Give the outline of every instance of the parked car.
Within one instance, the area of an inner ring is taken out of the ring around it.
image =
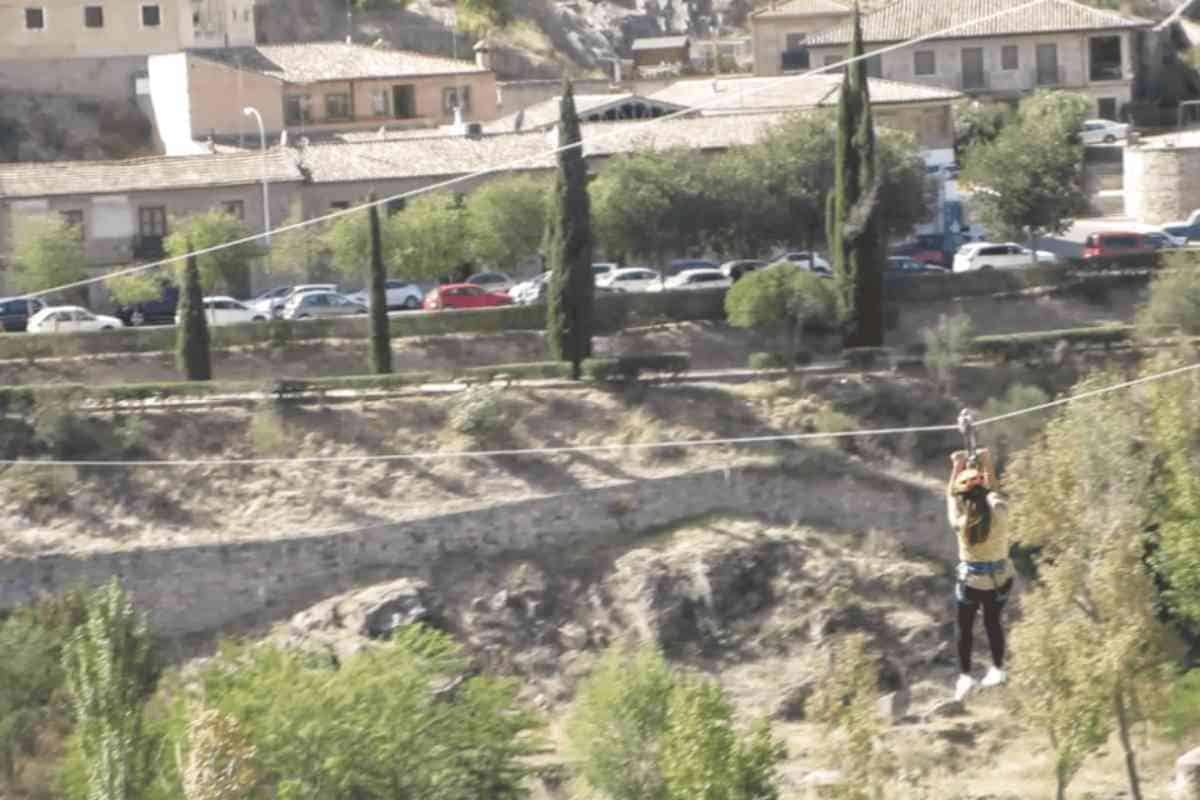
[[[519,304],[532,304],[544,299],[551,274],[548,270],[534,277],[516,284],[509,290],[508,295],[513,302]]]
[[[660,273],[656,270],[643,267],[629,267],[612,271],[596,279],[596,286],[600,289],[609,289],[620,292],[637,292],[656,291],[661,289],[663,285],[663,279]]]
[[[1091,119],[1084,122],[1079,135],[1081,143],[1085,145],[1110,144],[1127,138],[1130,125],[1103,119]]]
[[[753,259],[738,259],[723,263],[720,267],[721,271],[734,282],[747,273],[767,266],[769,262]]]
[[[1184,245],[1193,240],[1200,240],[1200,210],[1196,210],[1189,216],[1188,220],[1180,222],[1172,222],[1162,226],[1160,230],[1176,239],[1181,240]]]
[[[664,290],[689,290],[723,288],[727,288],[732,285],[731,279],[721,272],[719,268],[687,269],[686,270],[666,280],[663,285]]]
[[[127,326],[158,325],[169,325],[173,323],[178,305],[179,295],[179,288],[170,284],[162,283],[159,298],[143,302],[121,306],[115,313],[122,323]]]
[[[1155,250],[1168,249],[1186,246],[1186,240],[1171,235],[1161,231],[1153,231],[1142,234]]]
[[[593,275],[597,279],[619,269],[620,265],[614,262],[597,262],[592,264]]]
[[[39,311],[46,307],[44,302],[35,298],[0,298],[0,332],[21,332],[26,331],[29,319]]]
[[[336,292],[337,288],[335,284],[322,283],[320,284],[304,284],[280,287],[266,291],[255,298],[250,304],[254,309],[274,317],[279,317],[283,308],[293,296],[310,291]]]
[[[1159,248],[1154,245],[1150,239],[1150,234],[1125,231],[1113,231],[1092,234],[1087,237],[1084,245],[1083,258],[1088,261],[1099,259],[1120,256],[1146,254],[1152,253]]]
[[[368,313],[367,307],[333,291],[306,291],[293,294],[281,312],[282,319],[299,319],[323,317],[335,317]]]
[[[685,271],[696,269],[720,269],[717,263],[705,259],[685,258],[672,260],[664,272],[665,276],[673,276]]]
[[[267,321],[268,317],[266,313],[257,310],[231,297],[223,296],[203,297],[206,320],[211,325],[220,325]],[[177,310],[175,318],[175,325],[181,324],[181,318]]]
[[[887,261],[884,273],[885,280],[890,277],[920,274],[946,274],[950,271],[943,267],[925,263],[909,257],[895,256],[890,256]]]
[[[55,306],[42,309],[28,319],[27,330],[31,333],[70,333],[117,329],[123,327],[122,321],[115,317],[95,314],[84,308],[77,306]]]
[[[482,287],[488,291],[496,293],[506,292],[512,288],[515,282],[508,274],[500,272],[482,272],[469,277],[465,283]]]
[[[422,306],[424,295],[423,291],[415,284],[408,281],[385,279],[386,306],[389,310],[396,309],[414,310]],[[365,288],[361,290],[346,296],[353,301],[369,307],[369,289]]]
[[[919,235],[911,239],[892,245],[889,249],[889,255],[909,257],[921,262],[944,266],[951,264],[951,259],[945,248],[945,238],[939,234],[928,234],[926,235]]]
[[[819,254],[806,251],[792,251],[781,254],[775,261],[784,261],[804,267],[806,269],[811,269],[815,272],[823,272],[832,273],[831,264]]]
[[[443,285],[426,294],[424,306],[426,310],[460,309],[490,307],[513,304],[512,298],[507,294],[496,292],[490,292],[482,286],[468,283]]]
[[[980,270],[1021,268],[1034,265],[1035,257],[1033,251],[1014,243],[998,243],[979,242],[962,245],[954,257],[953,271],[957,273]],[[1038,250],[1036,254],[1036,262],[1041,263],[1057,263],[1057,256],[1051,252]]]

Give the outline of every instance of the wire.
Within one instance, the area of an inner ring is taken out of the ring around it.
[[[693,440],[676,440],[641,443],[590,445],[474,451],[426,451],[373,455],[255,458],[237,459],[79,460],[32,460],[14,459],[0,460],[0,466],[55,467],[174,468],[354,463],[369,463],[523,456],[549,456],[589,453],[750,445],[784,442],[959,431],[957,424],[864,429],[837,432],[778,434]],[[1186,366],[1070,396],[979,421],[976,426],[987,425],[1175,376],[1200,368],[1200,363]]]
[[[523,165],[584,146],[584,141],[570,143],[542,152],[380,199],[372,200],[344,209],[336,209],[321,216],[288,225],[146,264],[115,271],[110,273],[22,295],[19,298],[33,298],[99,283],[116,278],[143,272],[223,250],[248,244],[267,237],[326,222],[371,208],[433,192],[495,173],[519,169]],[[1029,0],[1020,4],[986,15],[968,20],[848,59],[780,78],[780,82],[803,79],[943,36],[958,30],[1022,11],[1042,3],[1047,0]],[[738,89],[729,94],[722,93],[699,103],[659,117],[646,120],[624,123],[620,127],[590,139],[593,144],[680,117],[730,99],[752,96],[777,87],[777,83],[766,82],[756,87]]]

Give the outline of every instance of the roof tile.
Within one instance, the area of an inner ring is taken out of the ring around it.
[[[305,43],[212,49],[198,49],[190,52],[201,58],[257,72],[291,83],[301,84],[340,80],[474,73],[485,72],[472,61],[443,58],[413,52],[334,42]]]

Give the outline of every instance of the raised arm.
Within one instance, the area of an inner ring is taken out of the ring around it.
[[[981,468],[984,474],[986,485],[989,490],[997,490],[999,487],[993,461],[990,452],[987,448],[982,448],[977,451],[980,462]]]
[[[947,509],[947,516],[951,527],[957,529],[961,523],[961,513],[954,492],[955,480],[966,466],[967,455],[966,451],[955,451],[951,456],[952,468],[946,491]]]

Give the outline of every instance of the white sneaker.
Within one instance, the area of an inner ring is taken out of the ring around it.
[[[981,687],[994,687],[1006,683],[1007,675],[1005,671],[992,665],[981,682]]]
[[[956,684],[955,695],[955,700],[961,702],[977,687],[976,681],[970,674],[960,674]]]

